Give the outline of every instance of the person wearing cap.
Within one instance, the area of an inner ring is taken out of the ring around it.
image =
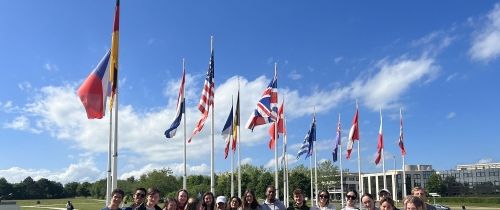
[[[276,197],[276,188],[273,186],[268,186],[266,189],[266,198],[263,204],[262,205],[262,210],[286,210],[286,208],[283,203],[280,202]]]
[[[301,189],[299,188],[298,188],[293,191],[293,196],[294,202],[293,206],[288,207],[287,210],[310,210],[310,209],[304,201],[304,197]]]
[[[216,209],[219,210],[225,210],[226,208],[226,206],[227,200],[225,196],[218,196],[216,200]]]

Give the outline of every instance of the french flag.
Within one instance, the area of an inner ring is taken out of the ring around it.
[[[77,91],[77,95],[79,96],[81,101],[85,108],[87,115],[88,119],[101,119],[105,115],[107,96],[109,96],[110,86],[108,65],[110,57],[110,53],[109,49],[97,66],[90,74]]]

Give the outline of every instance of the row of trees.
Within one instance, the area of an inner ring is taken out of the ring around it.
[[[436,174],[432,174],[429,178],[427,186],[427,192],[434,192],[440,194],[438,195],[447,196],[456,196],[479,195],[487,195],[498,194],[500,191],[500,186],[496,186],[491,182],[486,182],[471,186],[467,183],[461,183],[456,181],[455,177],[451,176],[447,176],[444,180],[440,175]]]
[[[0,195],[5,199],[43,199],[60,198],[80,196],[85,197],[104,198],[106,191],[106,179],[99,180],[93,183],[85,182],[81,183],[75,182],[68,183],[63,186],[61,183],[48,180],[43,178],[35,182],[31,177],[27,177],[21,183],[9,184],[5,178],[0,178]],[[160,169],[151,171],[138,177],[130,177],[125,180],[118,180],[118,186],[125,191],[127,195],[131,196],[136,187],[146,187],[157,186],[165,197],[174,197],[177,191],[182,188],[182,177],[173,176],[173,172],[169,169]],[[251,189],[255,192],[257,197],[265,198],[265,190],[268,185],[274,184],[274,173],[263,167],[252,166],[247,164],[241,166],[242,178],[242,190]],[[318,164],[318,187],[321,189],[328,189],[340,183],[337,167],[333,165],[331,161],[326,161]],[[289,171],[289,189],[301,188],[305,191],[305,196],[310,197],[310,169],[300,165]],[[191,197],[197,197],[210,189],[210,177],[202,175],[190,175],[187,180],[188,191]],[[231,177],[230,173],[224,173],[216,174],[215,178],[216,182],[216,193],[220,195],[230,195]],[[283,177],[279,177],[279,184],[280,192],[283,192]],[[235,192],[237,195],[237,173],[235,177]],[[280,171],[281,176],[284,171]],[[131,199],[129,196],[125,199]]]

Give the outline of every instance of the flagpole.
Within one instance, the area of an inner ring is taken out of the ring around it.
[[[318,204],[318,188],[317,167],[317,150],[315,146],[316,136],[314,136],[313,145],[314,159],[314,163],[315,181],[315,186],[316,202],[316,206],[320,206]],[[314,108],[314,120],[317,127],[315,116],[315,106]],[[310,204],[313,205],[313,203]],[[316,131],[315,132],[316,134]]]
[[[343,180],[343,176],[342,159],[342,142],[340,142],[339,149],[339,164],[340,168],[341,190],[341,207],[345,206],[344,205],[344,195]],[[339,124],[340,122],[340,112],[339,114]],[[339,138],[341,139],[340,135]]]
[[[385,163],[384,146],[383,140],[382,138],[382,142],[381,155],[382,161],[383,177],[383,183],[384,189],[387,189],[386,172],[385,167]],[[381,128],[382,128],[383,122],[382,113],[380,107],[380,118]],[[381,133],[381,134],[379,135],[384,135]]]
[[[241,140],[240,142],[241,136],[240,123],[240,119],[239,106],[238,109],[238,117],[237,128],[238,132],[237,141],[237,148],[238,152],[237,156],[238,160],[238,197],[241,198],[242,198],[241,179],[242,175],[241,174],[241,163],[240,154]],[[238,76],[238,99],[236,100],[240,100],[239,99],[240,81]],[[239,105],[238,103],[237,105]]]
[[[275,128],[275,140],[274,144],[275,148],[274,147],[275,157],[275,176],[276,198],[280,199],[279,198],[279,191],[278,174],[278,143],[277,145],[278,137],[278,127],[277,123],[274,124]],[[277,73],[277,63],[275,63],[275,76]],[[278,122],[278,119],[276,119],[276,122]],[[278,115],[277,117],[279,117]]]
[[[283,195],[283,199],[285,203],[285,207],[289,208],[288,207],[289,205],[288,198],[289,193],[288,190],[288,167],[287,148],[287,142],[286,127],[285,108],[285,104],[284,106],[285,100],[285,96],[283,96],[282,107],[283,105],[283,114],[282,112],[283,118],[283,150],[284,152],[283,156],[284,160],[284,178],[283,176],[284,184],[283,188],[284,190]]]
[[[114,121],[115,119],[114,128],[114,137],[113,146],[112,175],[112,189],[116,189],[117,187],[117,166],[118,152],[117,154],[118,146],[118,98],[119,93],[118,88],[118,83],[116,80],[116,89],[114,107],[115,105],[114,114]]]
[[[357,143],[358,161],[358,174],[359,178],[358,185],[359,194],[363,194],[363,181],[361,175],[361,164],[360,147],[360,140],[359,138]],[[356,105],[357,111],[359,110],[358,107],[358,103],[356,99]],[[359,199],[359,203],[361,207],[361,203],[362,205],[361,199]],[[358,123],[358,131],[359,129],[359,121]]]
[[[313,145],[314,157],[314,161],[315,165],[314,163],[315,179],[315,186],[316,202],[316,206],[320,206],[318,204],[318,185],[317,168],[317,150],[314,146],[315,145],[315,141],[313,141]],[[312,202],[311,205],[313,205]]]
[[[234,195],[234,153],[235,152],[231,151],[231,172],[230,193],[231,197],[235,196]],[[228,139],[230,143],[232,142],[234,145],[234,142],[231,141],[233,139],[231,138],[233,135],[233,129],[231,129],[231,131],[229,133],[229,139]],[[232,106],[230,107],[233,107],[233,95],[232,98]],[[232,125],[234,125],[234,122],[231,122]],[[234,114],[233,115],[234,117]]]
[[[183,117],[184,119],[183,126],[184,126],[183,130],[184,134],[184,139],[183,146],[184,152],[183,150],[184,159],[183,170],[184,168],[183,175],[183,189],[187,189],[187,147],[186,143],[187,139],[186,125],[186,112],[187,114],[185,107],[186,107],[185,100],[185,89],[183,88],[182,98],[181,100],[184,104],[182,108],[184,109],[184,113]],[[184,77],[185,71],[185,60],[183,57],[183,75]]]
[[[212,103],[211,120],[211,182],[210,184],[212,193],[215,194],[215,189],[214,164],[214,103]],[[214,38],[215,37],[211,36],[211,52],[213,52],[213,40]],[[213,100],[215,101],[215,95]]]
[[[111,155],[112,157],[112,111],[110,108],[109,123],[109,133],[108,152],[108,163],[107,178],[106,197],[106,206],[108,206],[111,200],[111,195],[112,187],[111,166],[112,160]]]
[[[403,179],[403,194],[402,199],[405,199],[407,195],[406,180],[405,164],[405,157],[406,156],[402,155],[402,163]]]
[[[312,165],[312,158],[308,158],[310,159],[310,181],[311,179],[310,184],[310,195],[311,203],[312,205],[314,203],[313,196],[314,198],[313,193],[313,180],[314,176],[313,178]],[[313,144],[314,144],[314,142],[310,142]],[[306,153],[306,157],[307,159],[307,155]]]

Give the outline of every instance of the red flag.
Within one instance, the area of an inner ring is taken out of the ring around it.
[[[399,146],[401,150],[402,156],[405,156],[406,154],[406,152],[403,139],[404,139],[403,134],[403,120],[402,111],[400,108],[400,131],[399,142]]]
[[[120,1],[118,0],[116,2],[115,13],[113,29],[112,38],[111,50],[109,67],[110,71],[109,76],[110,76],[111,88],[110,109],[113,109],[114,98],[117,91],[118,77],[118,59],[119,31],[119,18],[120,8],[119,10]]]
[[[278,137],[276,138],[279,138],[279,133],[284,133],[286,132],[284,126],[284,107],[283,103],[282,103],[279,109],[278,114]],[[276,140],[275,135],[275,131],[276,123],[272,123],[269,130],[270,138],[271,136],[268,146],[270,150],[274,149],[275,144]]]
[[[209,113],[210,107],[211,105],[213,108],[214,102],[214,91],[215,87],[214,82],[214,52],[213,47],[211,51],[211,56],[209,64],[209,67],[207,72],[205,81],[200,100],[198,107],[199,111],[203,114],[198,122],[196,127],[193,131],[192,135],[188,138],[188,143],[190,143],[193,137],[202,130]]]
[[[382,151],[384,147],[383,142],[382,122],[382,115],[380,110],[380,125],[378,139],[377,152],[377,156],[375,160],[375,164],[378,165],[380,162],[382,155]]]
[[[346,159],[350,159],[351,151],[352,153],[353,144],[355,140],[359,140],[359,134],[358,115],[358,106],[356,103],[356,110],[352,125],[350,130],[349,135],[347,147],[347,154]]]

